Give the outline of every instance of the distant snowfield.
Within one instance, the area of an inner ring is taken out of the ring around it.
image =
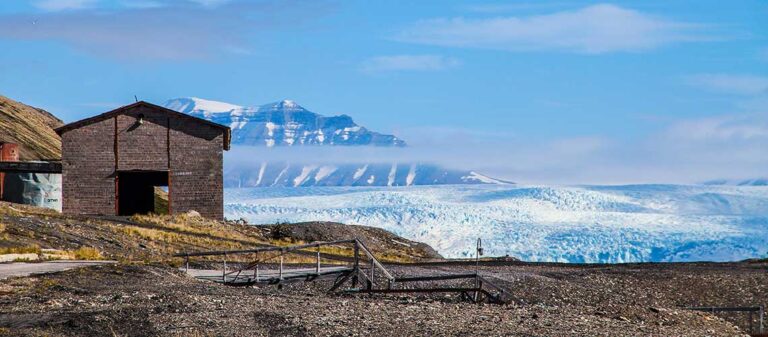
[[[655,261],[731,261],[768,256],[768,187],[656,185],[552,187],[539,186],[444,185],[438,186],[392,187],[233,188],[225,190],[225,214],[227,218],[245,218],[256,224],[321,220],[380,227],[410,239],[428,243],[446,257],[467,257],[473,255],[476,238],[481,236],[487,255],[496,256],[510,255],[526,261],[593,262],[613,263]]]

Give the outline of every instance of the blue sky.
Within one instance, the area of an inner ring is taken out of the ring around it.
[[[245,105],[256,105],[288,98],[320,114],[347,114],[372,130],[397,134],[413,144],[414,151],[391,156],[417,157],[455,167],[470,168],[515,181],[541,183],[693,182],[717,178],[747,178],[768,175],[768,40],[768,4],[758,1],[644,1],[640,2],[540,1],[273,1],[197,0],[4,0],[0,8],[0,94],[50,111],[66,121],[73,121],[140,99],[160,103],[172,97],[193,96]]]

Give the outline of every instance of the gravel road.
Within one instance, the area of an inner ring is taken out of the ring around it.
[[[85,267],[97,265],[110,264],[116,263],[116,261],[92,261],[70,260],[59,260],[55,261],[51,261],[32,263],[21,262],[0,264],[0,280],[5,279],[10,277],[27,276],[35,274],[41,274],[64,271],[69,269]]]

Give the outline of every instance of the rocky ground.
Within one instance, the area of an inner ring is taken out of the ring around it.
[[[746,314],[715,315],[682,309],[687,306],[752,306],[768,304],[768,261],[725,263],[589,265],[539,264],[500,259],[483,261],[479,273],[508,290],[509,304],[499,305],[466,303],[454,294],[418,295],[375,295],[327,293],[333,279],[291,283],[281,288],[269,286],[235,288],[196,280],[176,270],[183,262],[170,256],[175,252],[251,248],[263,245],[291,245],[310,241],[361,238],[396,276],[475,272],[472,261],[423,262],[439,259],[431,248],[376,229],[325,223],[317,223],[255,227],[239,222],[215,222],[190,215],[119,218],[74,217],[31,207],[0,203],[0,254],[36,254],[42,256],[72,256],[85,259],[115,258],[119,264],[98,266],[31,277],[17,277],[0,280],[0,335],[17,336],[417,336],[421,335],[536,336],[743,336],[749,326]],[[349,260],[351,248],[329,247],[321,253]],[[286,263],[315,261],[313,254],[286,257]],[[194,261],[191,266],[218,267],[220,260]]]
[[[721,264],[653,264],[588,266],[499,262],[481,266],[481,273],[510,290],[513,302],[505,305],[469,304],[452,295],[425,296],[325,294],[331,280],[322,280],[310,283],[291,283],[280,289],[274,286],[235,288],[191,279],[172,267],[131,265],[100,266],[35,277],[0,281],[0,332],[14,336],[150,336],[154,335],[171,336],[372,336],[460,335],[497,336],[736,336],[746,334],[736,324],[745,326],[746,315],[719,316],[684,310],[680,306],[705,305],[739,306],[768,303],[768,264],[764,262]],[[390,265],[396,275],[420,275],[474,271],[472,265]]]

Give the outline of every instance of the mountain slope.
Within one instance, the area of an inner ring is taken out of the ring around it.
[[[63,122],[51,114],[44,110],[29,106],[0,95],[0,142],[17,143],[20,147],[20,160],[31,160],[52,159],[57,160],[61,158],[61,141],[59,136],[54,132],[54,128],[63,125]]]
[[[346,115],[326,117],[310,111],[289,100],[267,104],[256,107],[244,107],[227,103],[207,100],[193,97],[172,99],[164,103],[165,107],[224,125],[232,127],[232,143],[238,145],[276,146],[313,145],[363,145],[386,146],[404,146],[405,142],[397,137],[371,131],[355,123],[351,117]]]

